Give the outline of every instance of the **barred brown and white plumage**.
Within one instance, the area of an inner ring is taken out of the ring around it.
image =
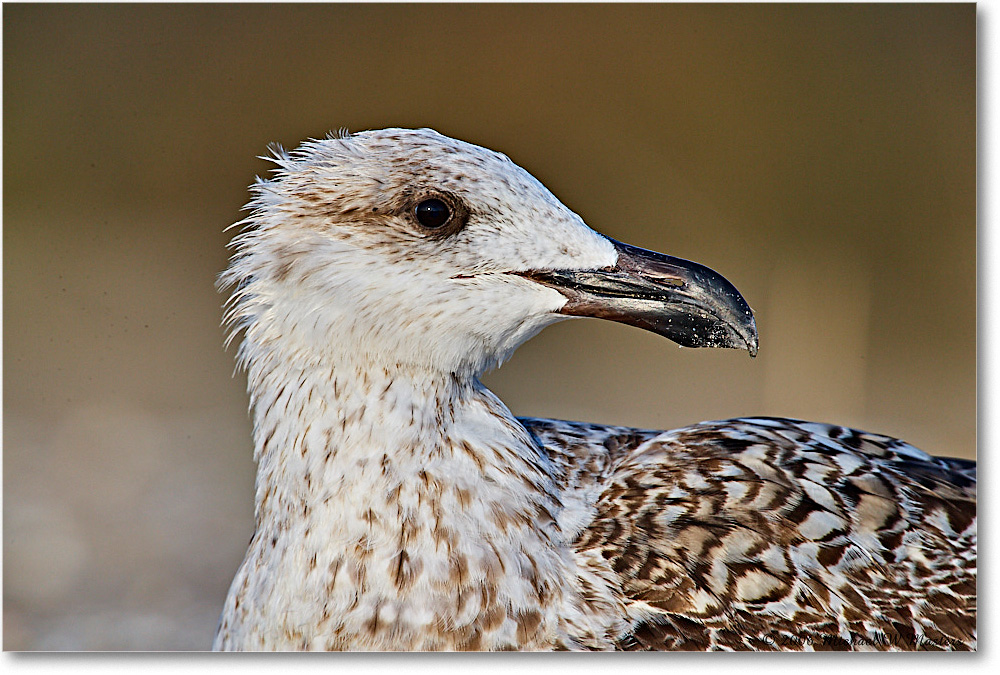
[[[226,318],[242,337],[238,359],[247,372],[258,466],[254,535],[225,602],[215,649],[975,649],[976,587],[975,464],[931,457],[899,440],[827,425],[772,418],[735,419],[665,432],[549,420],[517,419],[477,378],[548,324],[572,316],[593,316],[636,325],[687,346],[757,349],[757,330],[750,307],[732,284],[704,266],[622,244],[595,233],[530,175],[502,155],[424,130],[386,129],[307,142],[294,153],[276,152],[277,177],[258,183],[222,285],[233,289]]]
[[[975,647],[976,559],[975,464],[966,460],[933,458],[899,440],[829,425],[774,418],[749,418],[706,423],[673,431],[648,431],[545,420],[521,420],[564,469],[568,490],[599,486],[592,519],[576,535],[573,546],[580,555],[596,554],[617,575],[618,590],[631,618],[630,629],[615,642],[622,649],[735,649],[739,650],[856,649],[969,649]]]

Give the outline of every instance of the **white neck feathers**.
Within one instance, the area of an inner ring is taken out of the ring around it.
[[[351,648],[374,649],[491,648],[552,644],[558,631],[558,609],[571,577],[565,543],[555,521],[559,510],[552,465],[502,403],[476,382],[422,372],[355,367],[299,368],[270,354],[248,358],[258,467],[255,536],[227,603],[217,645],[224,648]]]

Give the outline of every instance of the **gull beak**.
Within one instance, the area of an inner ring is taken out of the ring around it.
[[[554,270],[520,272],[521,276],[559,291],[568,300],[559,313],[571,316],[602,318],[638,327],[666,337],[683,346],[746,349],[752,358],[758,352],[758,335],[752,310],[738,290],[724,277],[701,264],[661,254],[611,240],[618,253],[617,263],[612,267],[593,270]]]

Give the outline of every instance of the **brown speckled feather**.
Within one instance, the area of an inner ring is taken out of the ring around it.
[[[598,553],[619,581],[619,592],[631,619],[631,628],[617,640],[619,649],[741,650],[976,649],[976,537],[975,464],[964,460],[932,458],[902,441],[834,426],[771,418],[757,418],[705,423],[668,433],[533,419],[521,420],[564,469],[567,490],[597,490],[592,521],[578,533],[574,543],[578,555]]]

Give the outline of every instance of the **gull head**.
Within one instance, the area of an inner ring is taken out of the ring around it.
[[[243,231],[232,240],[233,258],[219,283],[232,289],[227,316],[235,331],[246,331],[240,357],[245,363],[261,350],[305,364],[356,363],[365,367],[411,367],[472,377],[503,362],[520,344],[554,321],[576,316],[605,318],[651,330],[684,346],[741,348],[756,354],[757,334],[752,311],[736,288],[720,275],[702,265],[626,245],[595,232],[526,171],[501,154],[427,130],[384,129],[309,141],[293,151],[274,150],[275,177],[254,184]]]

